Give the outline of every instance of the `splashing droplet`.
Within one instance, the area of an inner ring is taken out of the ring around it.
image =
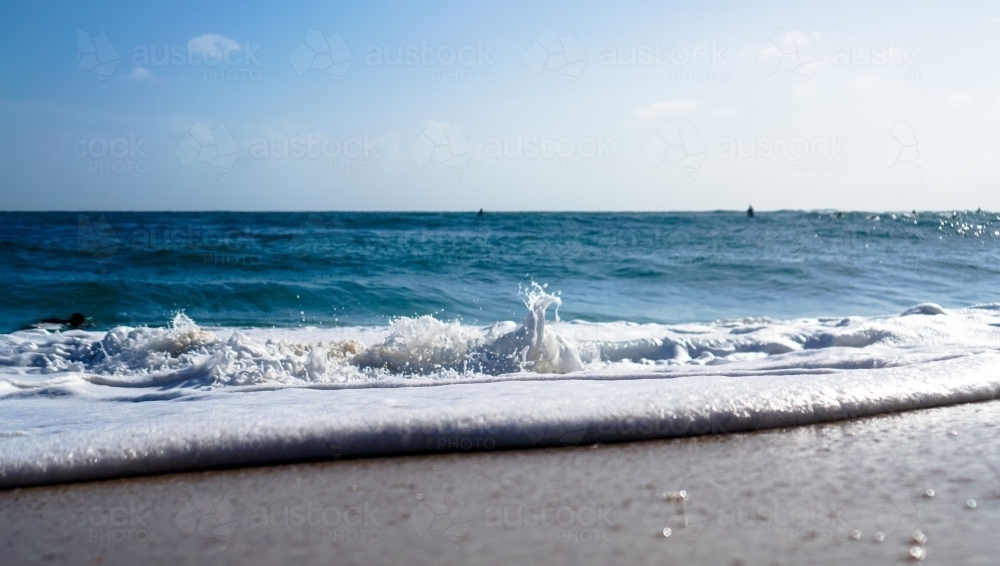
[[[914,546],[909,550],[910,557],[918,561],[923,560],[926,556],[926,550],[919,546]]]
[[[883,542],[885,540],[886,536],[883,532],[876,532],[874,536],[875,540],[879,542]]]
[[[663,537],[668,538],[670,537],[672,533],[672,529],[668,527],[664,527],[662,531],[662,533]]]
[[[977,507],[977,503],[974,499],[970,499],[966,501],[966,506],[970,509],[974,509]]]
[[[859,540],[861,539],[863,535],[862,531],[856,529],[852,531],[851,530],[850,536],[855,540]]]

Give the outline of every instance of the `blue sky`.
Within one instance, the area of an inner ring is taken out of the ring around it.
[[[1000,154],[1000,66],[1000,9],[983,1],[942,6],[927,2],[774,3],[762,8],[740,3],[464,2],[418,3],[96,3],[38,3],[1,7],[0,98],[0,209],[121,210],[690,210],[729,208],[828,208],[881,210],[977,208],[1000,209],[996,163]]]

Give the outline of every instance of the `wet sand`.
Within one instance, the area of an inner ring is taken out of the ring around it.
[[[593,446],[376,458],[177,474],[0,491],[0,555],[4,564],[465,564],[571,563],[576,564],[897,564],[915,561],[910,554],[925,555],[925,564],[994,564],[1000,543],[1000,448],[996,439],[1000,400],[761,432]]]

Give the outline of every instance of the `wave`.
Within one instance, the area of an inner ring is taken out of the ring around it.
[[[929,302],[906,310],[900,316],[799,319],[788,321],[754,318],[676,325],[620,323],[560,322],[557,315],[562,298],[535,284],[522,292],[527,312],[521,323],[506,321],[483,327],[465,325],[428,316],[398,318],[386,327],[352,327],[337,329],[239,329],[203,328],[183,313],[177,313],[167,328],[117,327],[105,332],[29,330],[0,336],[0,393],[44,391],[75,380],[108,387],[169,387],[200,390],[268,384],[285,386],[374,381],[398,378],[410,380],[471,379],[486,376],[625,373],[653,369],[666,375],[701,366],[726,367],[737,370],[844,368],[906,365],[934,355],[993,349],[1000,345],[1000,318],[994,304],[949,310]],[[545,320],[554,306],[554,321]]]
[[[104,332],[29,330],[0,336],[0,488],[205,468],[384,454],[582,444],[766,429],[1000,397],[1000,305],[993,303],[952,310],[927,302],[893,316],[794,319],[746,318],[674,325],[559,321],[560,296],[534,284],[524,291],[525,318],[478,327],[426,316],[396,319],[386,327],[231,329],[203,327],[181,312],[165,328],[119,327]]]

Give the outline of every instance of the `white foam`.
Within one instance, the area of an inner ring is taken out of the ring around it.
[[[756,429],[993,398],[1000,393],[996,364],[1000,361],[1000,310],[994,304],[951,310],[920,305],[899,316],[801,319],[797,320],[745,319],[677,325],[545,321],[545,310],[559,301],[540,291],[529,298],[526,320],[479,327],[425,317],[399,319],[387,327],[268,329],[202,328],[181,313],[167,328],[116,328],[106,332],[29,330],[0,337],[0,487],[229,465],[434,450],[511,447],[605,441]],[[616,432],[625,422],[644,423],[633,433]]]

